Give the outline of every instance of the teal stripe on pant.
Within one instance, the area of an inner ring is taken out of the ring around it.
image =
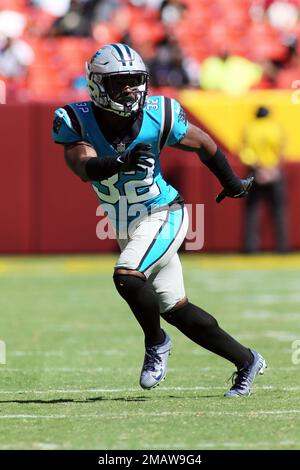
[[[180,229],[182,224],[184,211],[182,209],[175,211],[169,211],[167,220],[162,226],[157,235],[156,239],[154,239],[152,243],[141,261],[141,262],[137,269],[142,272],[146,271],[149,267],[156,263],[168,250],[174,241]]]

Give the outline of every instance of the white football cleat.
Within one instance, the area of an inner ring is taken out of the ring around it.
[[[267,367],[265,359],[257,352],[254,350],[250,349],[253,356],[253,360],[251,364],[234,372],[233,377],[232,375],[233,383],[231,389],[224,393],[224,397],[232,397],[249,396],[252,390],[253,384],[257,376],[264,373],[264,369]]]
[[[167,370],[167,363],[170,352],[172,345],[170,337],[164,332],[165,336],[165,340],[161,344],[146,348],[144,361],[140,377],[140,384],[142,388],[146,389],[150,389],[155,387],[159,385],[165,378]]]

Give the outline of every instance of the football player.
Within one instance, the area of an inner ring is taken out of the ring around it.
[[[149,76],[145,65],[138,53],[125,44],[110,44],[99,49],[87,64],[87,86],[91,101],[69,104],[56,110],[53,126],[53,138],[56,143],[63,144],[66,163],[82,181],[89,182],[107,211],[115,228],[121,252],[114,270],[113,279],[118,293],[125,299],[140,325],[145,337],[145,355],[140,377],[140,386],[148,390],[158,385],[166,377],[168,357],[171,349],[171,340],[160,324],[160,317],[176,327],[195,343],[232,362],[237,368],[233,385],[224,395],[228,397],[249,395],[256,376],[264,371],[265,361],[259,353],[242,345],[220,328],[214,317],[189,301],[186,297],[181,265],[177,252],[187,233],[188,217],[183,200],[178,191],[164,180],[160,167],[160,154],[163,148],[169,146],[178,146],[184,150],[196,152],[201,160],[219,180],[224,188],[217,198],[218,203],[225,197],[238,198],[246,196],[252,184],[252,178],[242,180],[233,172],[225,156],[210,136],[197,127],[189,123],[178,101],[162,96],[147,97]]]

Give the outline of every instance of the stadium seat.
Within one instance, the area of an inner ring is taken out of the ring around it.
[[[12,10],[21,11],[25,10],[28,5],[28,0],[0,0],[0,11],[3,10]]]

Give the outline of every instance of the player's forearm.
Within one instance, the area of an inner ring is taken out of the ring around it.
[[[213,155],[205,148],[201,147],[199,151],[197,152],[201,160],[218,179],[222,185],[229,193],[236,194],[240,193],[242,189],[242,185],[241,180],[235,173],[229,164],[226,157],[221,150],[217,147],[216,151]]]
[[[103,157],[101,158],[92,158],[88,160],[85,164],[84,170],[88,180],[93,181],[101,181],[109,178],[115,174],[119,172],[124,164],[122,161],[117,158],[107,157]]]
[[[240,178],[234,173],[225,156],[217,146],[214,140],[206,133],[199,128],[191,124],[190,124],[186,135],[180,142],[179,148],[190,151],[195,151],[198,155],[200,159],[219,180],[223,187],[231,194],[237,194],[241,192],[242,184]]]
[[[65,147],[65,160],[70,169],[84,182],[91,181],[102,181],[112,176],[120,171],[123,162],[118,159],[119,158],[105,157],[97,158],[96,152],[91,148],[85,145],[70,145]]]
[[[155,154],[151,152],[152,145],[145,143],[139,143],[130,150],[118,156],[110,157],[93,158],[88,161],[85,166],[85,170],[87,177],[91,180],[100,180],[106,179],[121,171],[130,171],[141,170],[145,171],[146,168],[154,165]]]
[[[145,171],[148,167],[152,167],[154,164],[155,154],[151,152],[152,144],[143,143],[139,143],[130,150],[118,156],[101,156],[99,159],[94,149],[91,155],[90,150],[78,145],[74,147],[69,146],[65,147],[65,158],[68,165],[76,175],[77,175],[84,181],[101,181],[107,179],[121,171],[125,172],[130,171],[141,170]]]
[[[234,172],[228,162],[226,157],[211,137],[200,129],[193,129],[194,145],[198,145],[196,151],[200,159],[218,179],[222,185],[229,193],[236,194],[240,193],[242,188],[242,184],[240,179]]]
[[[101,181],[107,179],[120,171],[121,163],[108,157],[109,158],[100,158],[102,159],[85,157],[72,164],[71,165],[67,162],[72,171],[84,182],[93,181]]]

